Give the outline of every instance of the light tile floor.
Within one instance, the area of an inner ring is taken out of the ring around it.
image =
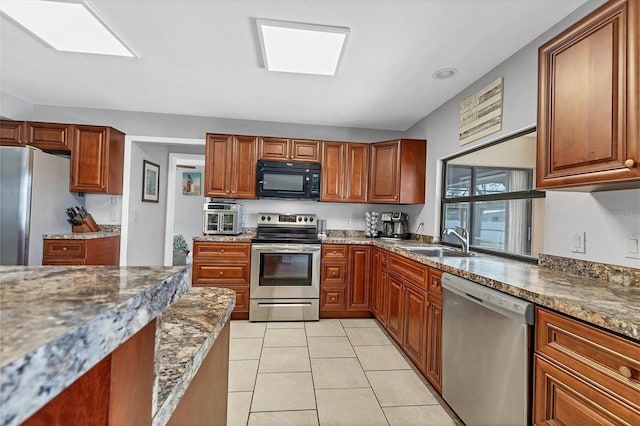
[[[287,425],[452,425],[457,424],[440,404],[438,398],[422,380],[392,341],[373,319],[349,319],[345,320],[322,320],[318,322],[266,323],[231,321],[228,418],[228,426]]]

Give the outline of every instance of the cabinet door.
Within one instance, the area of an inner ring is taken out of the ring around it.
[[[429,381],[439,393],[441,393],[442,383],[442,299],[434,298],[429,293],[429,304],[427,310],[427,335],[426,376]]]
[[[387,315],[386,328],[390,335],[402,346],[403,310],[403,284],[400,278],[393,274],[389,274],[387,282],[387,292],[386,305]]]
[[[639,81],[638,61],[640,32],[638,22],[640,2],[619,0],[609,2],[540,48],[539,53],[539,94],[537,187],[544,188],[571,186],[639,179],[640,175],[639,111],[637,98]]]
[[[349,246],[349,276],[347,302],[347,310],[352,311],[369,311],[369,306],[371,259],[370,251],[372,247],[366,246]]]
[[[345,295],[346,286],[339,286],[321,285],[320,292],[320,311],[344,311],[346,306]]]
[[[264,160],[272,160],[281,161],[289,159],[289,139],[283,138],[272,138],[266,137],[264,138],[259,138],[259,159]]]
[[[73,132],[73,125],[65,124],[49,123],[27,122],[27,143],[43,150],[58,151],[71,151]]]
[[[324,142],[322,150],[321,175],[321,191],[320,200],[338,202],[342,201],[344,196],[344,178],[345,156],[345,144],[338,142]]]
[[[427,344],[426,345],[427,333],[427,308],[428,304],[426,291],[423,290],[405,281],[403,295],[404,326],[403,343],[403,348],[405,352],[414,362],[420,371],[424,373],[425,371]]]
[[[205,196],[212,197],[231,197],[231,174],[232,168],[231,157],[233,145],[233,136],[229,135],[217,135],[207,134],[206,146],[205,181]]]
[[[534,358],[534,398],[533,425],[635,425],[640,424],[640,413],[630,408],[606,393],[536,354]]]
[[[321,273],[320,275],[321,285],[325,284],[330,285],[338,285],[345,286],[347,283],[347,263],[343,261],[321,261]]]
[[[376,203],[398,203],[399,199],[399,179],[400,159],[399,155],[400,147],[400,141],[394,141],[390,142],[376,143],[371,145],[371,166],[369,184],[369,202]]]
[[[367,202],[367,196],[369,164],[369,144],[351,143],[345,144],[346,150],[346,167],[344,170],[344,201],[349,202]]]
[[[377,319],[381,316],[382,310],[380,304],[381,300],[378,295],[379,294],[380,278],[381,274],[380,249],[373,246],[371,254],[372,260],[372,264],[370,296],[370,303],[371,311]]]
[[[24,146],[27,139],[26,122],[7,120],[0,120],[0,145],[5,146]]]
[[[256,199],[256,176],[257,154],[257,138],[244,136],[235,136],[233,146],[233,157],[232,180],[231,194],[233,198]]]
[[[71,177],[70,192],[92,192],[94,193],[107,192],[107,186],[109,170],[108,159],[108,129],[105,127],[89,126],[82,126],[76,125],[72,143],[71,170]]]
[[[320,162],[321,142],[319,141],[294,139],[290,141],[290,153],[289,157],[291,161],[312,162]]]

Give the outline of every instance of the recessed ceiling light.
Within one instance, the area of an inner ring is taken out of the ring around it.
[[[453,77],[457,72],[457,70],[453,68],[444,68],[438,70],[433,73],[432,77],[435,79],[447,79]]]
[[[350,31],[348,28],[316,25],[256,19],[265,67],[268,71],[325,75],[335,75]]]
[[[75,2],[30,0],[21,0],[17,1],[0,1],[0,10],[21,25],[55,49],[62,51],[135,57],[134,53],[121,42],[112,31],[107,28],[85,4]]]

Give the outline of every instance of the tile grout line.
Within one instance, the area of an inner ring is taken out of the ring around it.
[[[387,425],[391,425],[377,395],[370,381],[362,364],[348,335],[347,333],[347,338],[356,356],[357,361],[361,368],[366,379],[370,389],[373,394],[387,424]],[[386,345],[375,345],[378,346],[388,346]],[[377,320],[373,319],[375,320],[377,325]],[[374,346],[373,344],[368,346]]]
[[[309,365],[311,377],[313,393],[314,395],[314,399],[317,424],[320,425],[319,414],[319,410],[316,392],[315,383],[312,364],[310,354],[308,337],[307,333],[306,322],[305,323],[304,329],[305,333],[305,337],[307,353],[309,361]],[[318,324],[320,321],[318,319]]]

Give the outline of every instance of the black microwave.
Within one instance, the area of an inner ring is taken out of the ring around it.
[[[295,199],[315,200],[319,200],[320,192],[320,175],[321,167],[319,163],[275,161],[258,161],[257,166],[257,198],[264,198]]]

